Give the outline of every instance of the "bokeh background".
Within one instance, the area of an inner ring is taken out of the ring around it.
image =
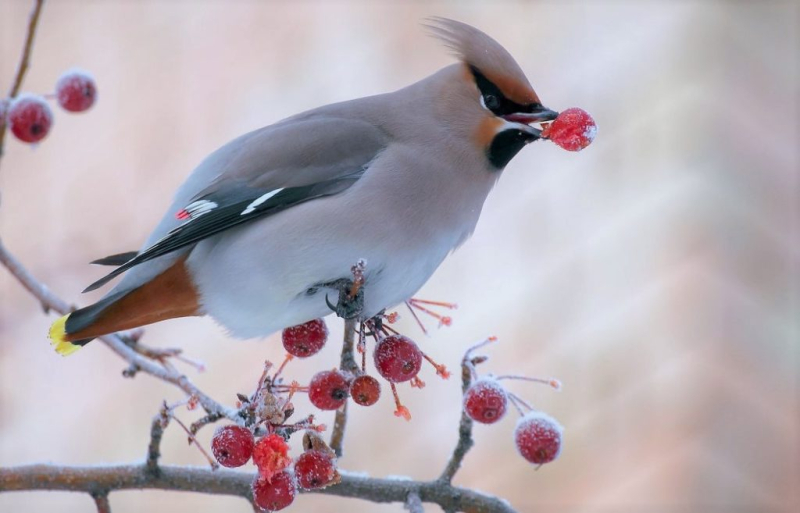
[[[99,86],[99,103],[84,116],[57,111],[52,134],[35,150],[9,139],[0,172],[0,237],[37,276],[64,298],[86,304],[79,291],[105,271],[86,264],[95,257],[136,248],[165,210],[173,190],[206,154],[236,136],[307,108],[402,87],[450,63],[452,58],[419,27],[424,16],[443,15],[472,23],[500,40],[518,60],[546,104],[556,109],[579,105],[595,115],[600,130],[594,146],[576,155],[541,142],[522,152],[511,164],[488,201],[475,236],[440,268],[419,296],[459,302],[454,325],[424,338],[405,314],[402,326],[433,356],[455,368],[465,347],[490,334],[500,337],[484,370],[559,377],[565,385],[561,394],[524,383],[512,387],[565,424],[565,447],[560,460],[537,471],[517,456],[512,444],[513,414],[495,426],[475,428],[477,442],[456,482],[508,498],[519,511],[606,512],[800,512],[799,304],[800,227],[798,2],[756,1],[361,2],[67,1],[46,4],[25,90],[48,93],[63,70],[76,65],[94,72]],[[122,361],[99,344],[65,360],[54,354],[45,337],[50,318],[4,271],[0,273],[0,466],[45,461],[80,465],[143,459],[150,420],[163,399],[179,399],[176,389],[147,377],[121,379]],[[458,380],[440,382],[428,369],[425,391],[401,389],[415,419],[409,424],[395,418],[388,396],[372,409],[353,409],[342,467],[379,476],[436,477],[455,443],[460,404]],[[147,329],[145,342],[162,347],[179,346],[210,365],[208,371],[191,377],[217,399],[233,401],[235,391],[251,391],[264,359],[281,359],[279,339],[233,341],[209,319],[170,321]],[[111,494],[113,511],[251,511],[245,500],[193,494],[131,491]],[[13,76],[30,7],[28,0],[0,0],[0,76],[4,90]],[[86,495],[42,492],[0,494],[0,512],[93,511]],[[402,507],[303,495],[292,511],[400,512]],[[163,444],[165,462],[201,465],[203,460],[172,427]],[[302,381],[337,361],[335,342],[316,358],[291,364],[291,374]]]

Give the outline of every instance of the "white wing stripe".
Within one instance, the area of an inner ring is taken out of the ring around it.
[[[247,206],[239,215],[245,215],[249,214],[255,210],[255,208],[262,204],[278,193],[284,189],[277,189],[263,195],[256,199]]]

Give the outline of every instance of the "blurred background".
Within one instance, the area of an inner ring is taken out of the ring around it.
[[[99,87],[99,103],[85,115],[69,115],[56,108],[53,132],[34,150],[9,137],[0,173],[0,234],[4,244],[58,295],[84,305],[95,298],[79,291],[106,271],[86,263],[108,254],[137,248],[168,206],[172,192],[204,156],[233,137],[318,105],[398,89],[452,62],[446,51],[419,27],[424,16],[441,15],[471,23],[497,38],[516,58],[547,106],[557,109],[580,105],[596,118],[600,132],[593,146],[576,155],[542,142],[526,149],[511,163],[488,201],[474,238],[446,261],[418,296],[458,302],[454,325],[423,337],[403,309],[401,327],[437,359],[455,369],[465,348],[490,334],[500,337],[483,371],[559,377],[565,385],[561,394],[523,382],[512,389],[561,421],[566,431],[561,459],[536,471],[516,454],[512,441],[514,414],[493,426],[476,426],[476,444],[455,482],[507,498],[519,511],[606,512],[800,512],[799,300],[800,228],[798,3],[689,1],[393,2],[50,1],[45,7],[25,90],[46,94],[63,71],[75,65],[93,72]],[[51,317],[1,269],[0,278],[0,466],[46,461],[68,464],[118,463],[144,459],[150,421],[163,399],[178,400],[177,389],[143,375],[129,381],[119,375],[125,363],[100,344],[66,360],[54,354],[45,338]],[[373,408],[353,408],[342,468],[376,475],[438,476],[455,443],[460,404],[459,380],[439,381],[428,367],[425,390],[400,389],[415,418],[409,424],[394,417],[388,395]],[[208,318],[165,322],[147,329],[144,342],[160,347],[178,346],[209,364],[206,373],[187,372],[208,394],[232,404],[235,393],[252,391],[264,359],[279,360],[283,353],[278,338],[234,342]],[[113,511],[252,511],[242,499],[178,493],[128,491],[111,494]],[[0,77],[4,91],[13,78],[31,4],[29,0],[0,0]],[[82,494],[41,492],[0,494],[1,512],[93,511],[92,499]],[[401,506],[303,495],[292,511],[400,512]],[[203,465],[203,459],[172,426],[163,442],[164,463]],[[337,362],[338,346],[332,342],[318,357],[290,364],[291,376],[301,381]],[[338,339],[341,324],[328,320]]]

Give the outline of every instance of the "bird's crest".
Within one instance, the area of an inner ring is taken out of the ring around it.
[[[461,22],[441,17],[432,17],[427,19],[425,26],[433,36],[443,42],[445,46],[452,50],[459,59],[485,76],[493,83],[497,85],[508,98],[520,104],[528,104],[540,101],[520,67],[508,51],[492,38],[483,32],[471,26]]]

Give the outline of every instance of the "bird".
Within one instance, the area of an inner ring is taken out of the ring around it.
[[[97,289],[122,274],[123,278],[101,300],[56,319],[50,328],[49,339],[59,355],[70,355],[97,337],[179,317],[209,315],[234,338],[264,337],[284,328],[330,314],[328,294],[342,291],[356,261],[366,261],[359,318],[367,319],[414,296],[446,258],[472,235],[487,197],[509,162],[527,145],[541,139],[541,129],[532,125],[554,120],[559,113],[545,107],[517,62],[499,42],[473,26],[446,18],[428,18],[426,28],[449,49],[457,61],[412,84],[395,91],[318,107],[240,136],[208,155],[190,174],[174,195],[172,204],[138,251],[112,255],[93,263],[119,266],[83,292]]]

